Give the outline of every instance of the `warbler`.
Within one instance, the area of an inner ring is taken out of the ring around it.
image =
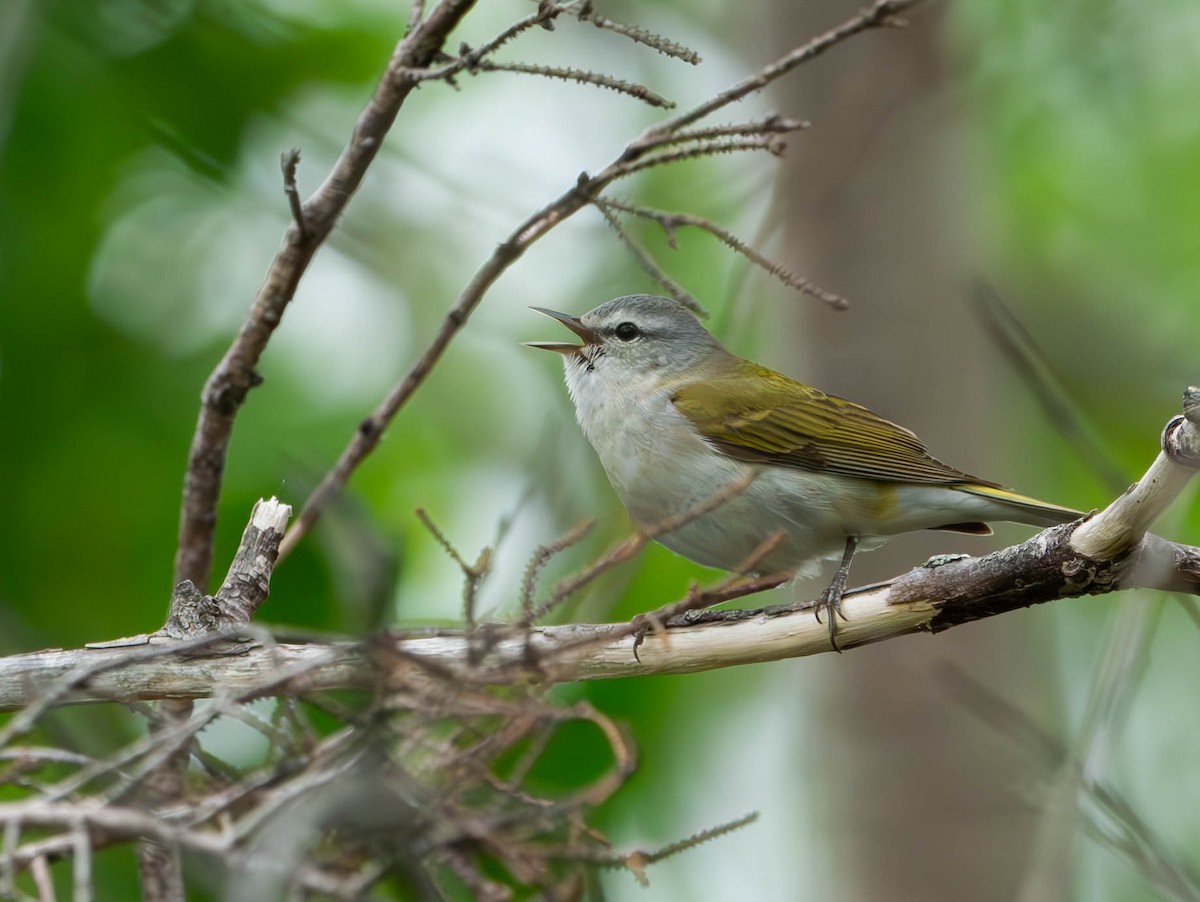
[[[644,530],[674,526],[655,538],[666,547],[702,565],[734,571],[759,551],[754,572],[812,576],[822,560],[842,558],[832,582],[818,601],[818,616],[825,611],[835,649],[835,622],[855,549],[875,547],[892,535],[924,528],[988,536],[992,531],[985,521],[1009,521],[1043,528],[1077,519],[1080,512],[1023,496],[949,466],[931,456],[914,433],[853,402],[823,392],[727,351],[680,301],[660,296],[634,295],[612,299],[579,317],[538,307],[531,308],[561,322],[583,343],[527,342],[529,346],[562,354],[567,388],[581,428],[634,522]]]

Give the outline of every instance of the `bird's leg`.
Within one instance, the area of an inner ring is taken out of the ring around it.
[[[830,641],[834,651],[841,651],[836,638],[836,620],[839,616],[846,619],[841,610],[841,602],[845,592],[850,565],[853,559],[859,540],[857,536],[849,535],[846,539],[845,548],[841,562],[829,585],[818,598],[815,612],[818,622],[820,622],[822,609],[826,612]]]

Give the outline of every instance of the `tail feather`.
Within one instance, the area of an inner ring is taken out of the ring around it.
[[[1083,517],[1084,513],[1068,508],[1051,504],[998,487],[975,484],[958,486],[959,488],[974,495],[1001,503],[1009,512],[1004,518],[1010,521],[1040,527],[1046,527],[1070,522]]]
[[[951,532],[962,534],[985,536],[989,536],[994,534],[993,530],[988,524],[981,522],[964,522],[932,527],[936,530]]]

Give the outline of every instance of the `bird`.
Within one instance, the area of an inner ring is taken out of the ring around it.
[[[927,529],[981,535],[993,533],[987,521],[1007,521],[1043,528],[1076,520],[1082,513],[1022,495],[952,467],[933,457],[915,434],[856,403],[809,386],[728,351],[682,302],[668,297],[642,294],[614,298],[579,316],[539,307],[530,308],[561,323],[583,342],[524,342],[562,356],[566,387],[580,427],[634,523],[672,551],[705,566],[744,572],[749,560],[755,573],[815,576],[823,560],[841,560],[831,582],[815,603],[818,620],[824,612],[832,646],[837,650],[836,625],[852,559],[896,534]]]

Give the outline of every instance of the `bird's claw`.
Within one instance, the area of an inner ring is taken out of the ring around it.
[[[842,609],[841,603],[844,596],[844,585],[836,585],[836,580],[816,600],[814,613],[818,623],[827,623],[830,642],[833,649],[840,653],[842,649],[837,640],[837,621],[839,617],[844,621],[849,621]],[[822,611],[826,615],[824,621],[822,617]]]
[[[848,620],[841,608],[846,586],[850,564],[857,548],[858,538],[848,535],[842,560],[829,585],[821,594],[817,600],[815,614],[818,622],[822,622],[820,614],[823,609],[826,613],[830,643],[834,651],[841,653],[842,649],[837,640],[837,618]]]

